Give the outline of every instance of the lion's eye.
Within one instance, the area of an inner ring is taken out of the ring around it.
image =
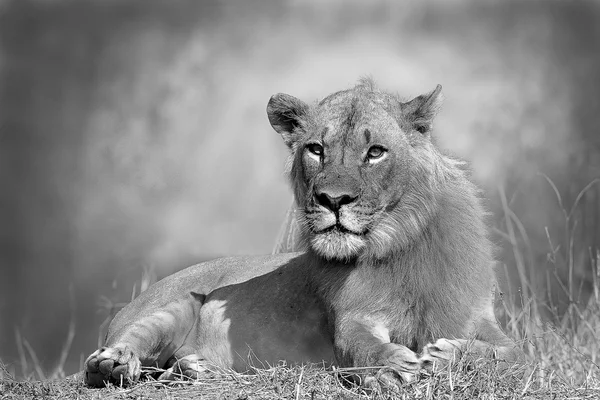
[[[367,159],[370,160],[375,160],[379,159],[384,156],[387,151],[386,149],[380,146],[373,146],[368,150],[367,155]]]
[[[316,143],[311,143],[306,146],[307,150],[314,155],[320,157],[322,157],[323,153],[323,148],[320,144]]]

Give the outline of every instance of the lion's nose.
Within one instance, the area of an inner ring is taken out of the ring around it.
[[[349,194],[333,195],[324,191],[315,193],[315,198],[319,204],[335,213],[337,213],[342,206],[349,204],[353,202],[357,199],[357,196],[353,196]]]

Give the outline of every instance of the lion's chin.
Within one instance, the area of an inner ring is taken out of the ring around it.
[[[316,253],[327,259],[345,261],[356,257],[365,247],[366,243],[363,236],[347,232],[342,232],[336,228],[325,232],[314,234],[310,240],[311,246]]]

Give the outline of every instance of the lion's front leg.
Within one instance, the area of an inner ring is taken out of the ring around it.
[[[361,321],[355,320],[337,328],[335,344],[336,356],[341,367],[354,367],[358,369],[350,375],[352,380],[370,389],[397,390],[404,383],[414,381],[420,369],[420,362],[417,354],[405,346],[391,342],[388,331],[383,324],[375,323],[369,320]]]
[[[142,366],[152,366],[161,367],[182,348],[189,349],[185,344],[197,321],[197,311],[200,307],[205,296],[192,293],[191,297],[164,305],[155,311],[144,309],[144,300],[139,300],[141,296],[128,305],[115,317],[110,326],[105,345],[90,355],[85,362],[84,371],[84,380],[87,385],[94,387],[103,387],[108,382],[120,385],[124,385],[139,378],[142,371]]]

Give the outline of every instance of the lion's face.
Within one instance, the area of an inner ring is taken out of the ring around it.
[[[411,117],[419,115],[419,107],[428,102],[431,108],[431,97],[439,92],[417,98],[419,104],[402,103],[396,98],[387,94],[373,91],[372,86],[367,83],[348,91],[335,93],[312,108],[289,95],[273,95],[268,108],[269,117],[274,128],[281,133],[292,152],[290,176],[299,210],[298,217],[304,238],[315,252],[328,259],[347,260],[359,256],[367,251],[375,255],[383,255],[394,238],[394,230],[398,228],[398,218],[403,218],[397,210],[402,207],[403,200],[411,201],[406,192],[414,192],[415,179],[420,173],[414,169],[422,162],[418,149],[429,144],[428,131],[431,122]]]
[[[298,158],[293,168],[298,170],[298,177],[304,184],[296,194],[301,213],[300,217],[313,249],[327,258],[350,258],[359,254],[367,245],[383,214],[400,199],[407,176],[404,160],[409,157],[407,138],[398,125],[382,108],[370,102],[363,104],[359,101],[350,104],[338,103],[323,105],[317,114],[313,125],[299,141],[297,150]]]

